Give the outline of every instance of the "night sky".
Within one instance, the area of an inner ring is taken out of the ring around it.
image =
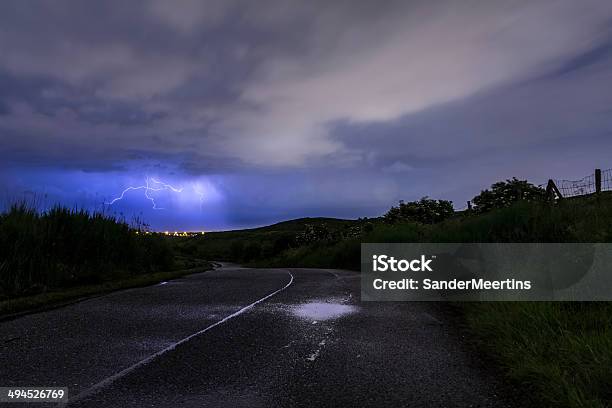
[[[597,168],[612,168],[612,1],[299,1],[35,1],[0,1],[0,195],[3,204],[25,197],[43,207],[58,203],[90,209],[102,208],[130,219],[139,215],[156,230],[215,230],[256,226],[303,216],[359,217],[380,215],[400,199],[411,200],[425,196],[453,200],[457,209],[492,182],[515,176],[540,184],[550,178],[578,179]],[[122,199],[109,204],[129,186],[142,188],[126,191]]]

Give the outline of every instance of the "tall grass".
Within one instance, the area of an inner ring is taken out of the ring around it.
[[[605,302],[582,303],[544,302],[504,302],[498,303],[462,304],[463,310],[469,329],[476,335],[477,341],[504,369],[508,377],[528,389],[535,406],[579,408],[584,407],[602,408],[612,406],[612,308],[612,304]]]
[[[124,221],[102,213],[91,213],[87,211],[57,206],[41,213],[32,206],[23,202],[13,205],[0,216],[0,299],[9,298],[43,292],[50,289],[100,282],[116,278],[169,269],[172,263],[172,253],[170,247],[161,237],[137,233],[139,226],[130,226]]]
[[[361,242],[383,242],[387,243],[400,242],[574,242],[612,242],[612,195],[605,195],[599,198],[594,197],[566,200],[554,205],[538,202],[519,202],[510,207],[479,215],[470,215],[460,214],[443,222],[431,225],[410,222],[392,225],[381,223],[376,224],[370,232],[366,233],[359,239],[318,242],[286,251],[275,258],[264,260],[268,265],[281,266],[334,267],[359,270],[359,254]]]

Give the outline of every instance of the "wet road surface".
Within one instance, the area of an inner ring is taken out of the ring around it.
[[[70,407],[469,407],[498,407],[511,406],[501,398],[501,384],[464,345],[457,334],[431,304],[359,302],[359,274],[350,271],[303,269],[253,269],[226,266],[218,269],[153,286],[121,291],[61,308],[0,323],[0,386],[65,386],[69,388]]]

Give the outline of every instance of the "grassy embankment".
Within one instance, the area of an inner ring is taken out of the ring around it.
[[[24,204],[12,206],[7,212],[0,214],[0,316],[60,303],[113,290],[150,284],[207,268],[209,263],[195,263],[184,258],[175,258],[171,245],[165,238],[155,235],[137,233],[138,229],[111,216],[58,207],[42,213]]]
[[[280,266],[327,267],[359,269],[360,242],[612,242],[612,196],[604,195],[598,201],[595,197],[566,200],[554,206],[541,203],[518,203],[511,207],[480,215],[459,214],[444,222],[432,225],[411,223],[388,225],[379,222],[347,221],[316,219],[299,220],[250,231],[213,234],[183,243],[193,252],[203,257],[249,262],[254,265]],[[526,302],[459,304],[467,328],[474,334],[474,338],[501,366],[511,380],[524,386],[534,398],[534,404],[550,407],[612,407],[612,304],[602,302],[584,303]],[[307,224],[325,224],[332,233],[330,238],[299,245],[290,242],[290,234],[302,234]],[[349,238],[342,232],[355,227],[362,229],[359,237]],[[251,252],[247,258],[239,249],[251,246]],[[223,247],[233,247],[235,251],[220,252]]]

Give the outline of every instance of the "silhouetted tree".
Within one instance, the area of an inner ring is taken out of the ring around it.
[[[383,216],[386,223],[395,223],[405,221],[414,221],[429,224],[440,222],[446,219],[454,214],[454,210],[451,201],[443,200],[435,200],[427,197],[424,197],[417,201],[408,202],[400,201],[398,207],[393,207]]]
[[[512,178],[505,181],[501,181],[493,184],[490,189],[483,190],[480,194],[473,198],[472,202],[474,206],[473,210],[479,213],[487,212],[493,209],[507,207],[518,201],[524,200],[527,201],[536,201],[545,199],[545,190],[532,184],[525,180],[520,180],[516,178]]]

